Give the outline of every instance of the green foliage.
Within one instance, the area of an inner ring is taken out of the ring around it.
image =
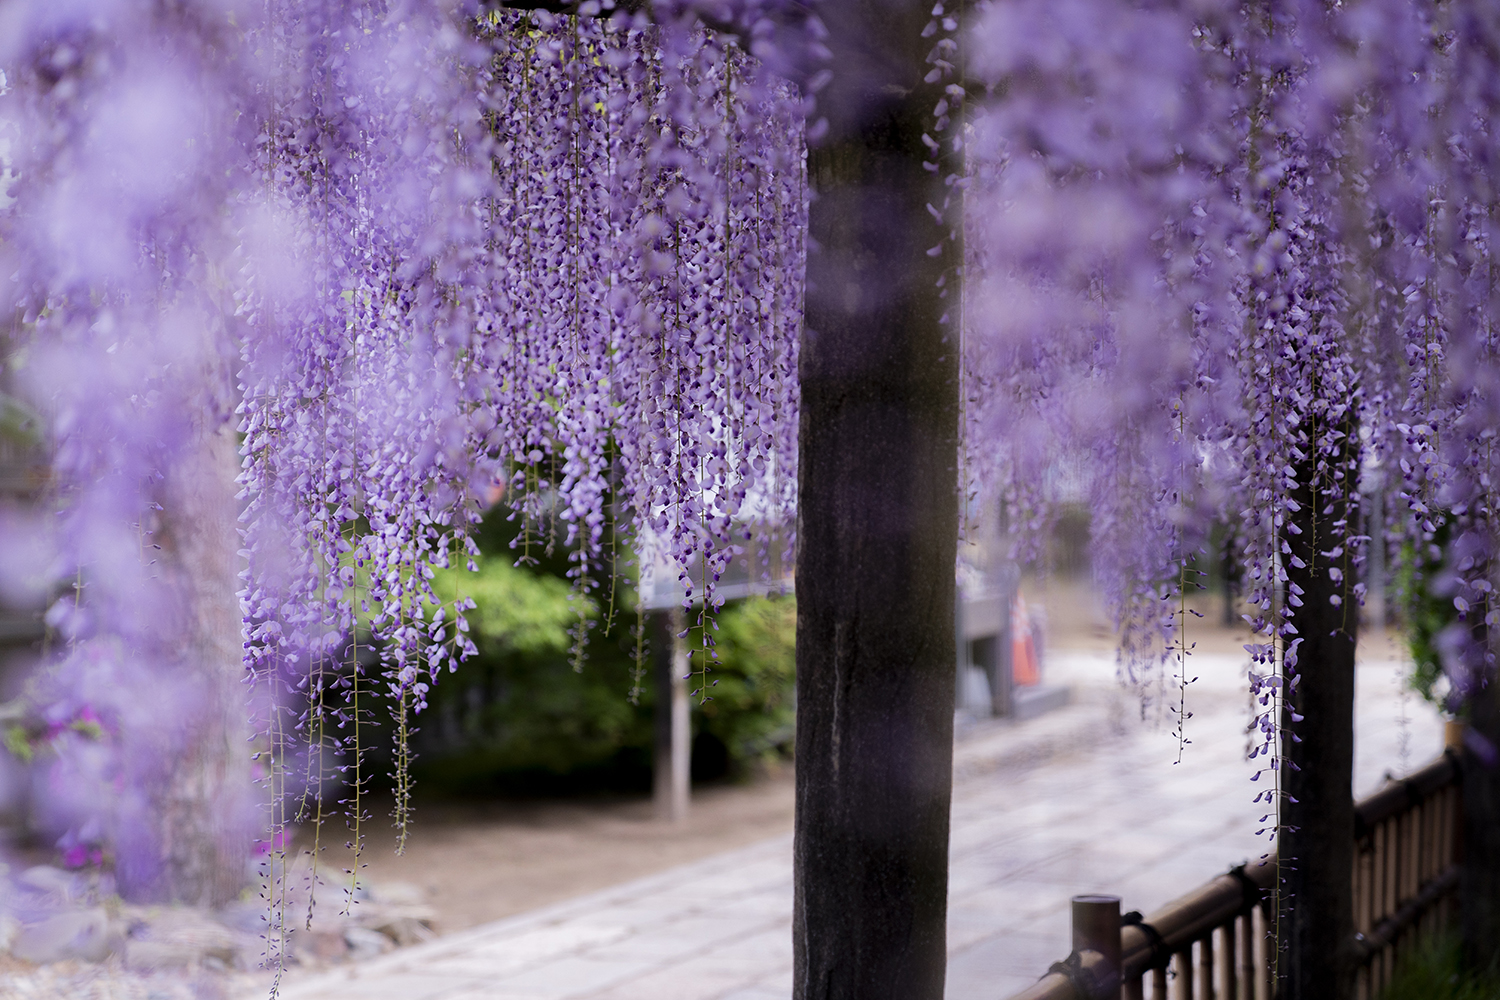
[[[1381,1000],[1500,1000],[1500,976],[1493,971],[1477,973],[1463,969],[1460,940],[1456,934],[1448,934],[1426,943],[1399,963],[1392,981],[1381,995]]]
[[[35,756],[35,751],[28,733],[24,727],[19,725],[11,725],[3,728],[3,740],[0,741],[8,752],[22,763],[28,764],[32,762]]]
[[[479,572],[449,571],[433,581],[437,594],[473,598],[477,608],[468,615],[478,655],[436,686],[420,722],[418,783],[436,791],[542,791],[592,784],[637,786],[649,779],[649,752],[652,736],[649,698],[634,706],[629,700],[634,664],[622,628],[607,636],[592,628],[584,661],[577,670],[569,655],[580,614],[566,580],[512,564],[505,554],[479,559]],[[583,617],[597,625],[598,607],[591,600],[582,607]]]
[[[432,581],[434,593],[445,599],[451,594],[456,599],[471,598],[477,607],[467,615],[476,644],[484,644],[491,652],[543,657],[565,653],[570,642],[569,629],[578,619],[567,582],[552,576],[533,573],[514,566],[505,557],[481,557],[475,561],[479,571],[471,573],[463,569],[438,571]],[[586,612],[590,618],[594,617],[593,601],[587,601]]]
[[[7,445],[17,449],[33,450],[42,445],[41,422],[35,413],[23,403],[14,397],[0,391],[0,446]]]
[[[1427,700],[1446,710],[1437,687],[1443,671],[1436,643],[1439,634],[1457,620],[1457,612],[1450,598],[1436,593],[1432,583],[1442,571],[1449,529],[1446,520],[1429,541],[1420,546],[1409,542],[1403,546],[1395,582],[1398,600],[1404,619],[1408,643],[1414,666],[1410,685]]]
[[[726,746],[732,764],[742,767],[757,762],[765,763],[790,753],[795,718],[795,637],[796,607],[794,597],[751,598],[726,608],[719,617],[715,643],[719,658],[710,675],[710,700],[698,707],[701,729],[715,735]]]
[[[444,605],[468,597],[476,604],[467,617],[477,655],[435,684],[417,724],[415,777],[421,790],[449,795],[561,793],[592,789],[640,792],[650,788],[656,693],[648,663],[637,664],[637,621],[630,578],[610,565],[591,568],[592,578],[607,581],[585,599],[577,596],[567,577],[568,557],[557,526],[547,522],[525,528],[501,506],[478,527],[478,571],[445,570],[435,576],[431,586]],[[725,607],[712,634],[718,656],[709,673],[709,701],[693,705],[694,778],[736,775],[791,750],[793,707],[793,648],[797,609],[791,598],[755,598]],[[575,654],[580,622],[587,622],[582,659]],[[613,547],[606,535],[602,552],[611,565]]]
[[[611,597],[607,586],[580,606],[565,575],[566,562],[537,539],[529,543],[537,565],[516,566],[507,523],[490,520],[481,528],[478,572],[442,571],[433,580],[434,591],[445,603],[467,597],[477,606],[467,614],[478,655],[436,684],[418,722],[416,780],[423,790],[445,794],[504,793],[546,794],[591,789],[641,791],[650,787],[656,693],[647,668],[634,704],[630,695],[637,682],[634,594],[625,581],[615,584],[613,629],[604,630]],[[700,779],[736,774],[790,752],[794,713],[795,602],[789,598],[756,598],[725,607],[713,633],[719,659],[711,665],[709,701],[694,705],[694,774]],[[572,652],[581,610],[590,627],[581,664]]]

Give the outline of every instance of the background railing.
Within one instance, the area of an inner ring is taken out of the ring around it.
[[[1373,1000],[1390,980],[1397,961],[1419,940],[1450,923],[1456,910],[1461,834],[1461,807],[1457,751],[1451,747],[1443,755],[1404,779],[1393,781],[1356,806],[1354,889],[1354,921],[1361,959],[1356,991],[1357,1000]]]
[[[1121,916],[1117,896],[1082,896],[1073,898],[1073,952],[1032,986],[1010,1000],[1147,1000],[1273,1000],[1274,943],[1270,930],[1276,859],[1262,863],[1239,866],[1145,917],[1135,911]],[[1389,981],[1398,960],[1423,936],[1446,925],[1454,915],[1461,833],[1456,729],[1450,729],[1446,753],[1406,778],[1393,781],[1355,806],[1354,919],[1360,958],[1356,997],[1374,1000]]]

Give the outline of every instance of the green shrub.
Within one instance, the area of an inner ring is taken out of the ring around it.
[[[795,599],[791,597],[767,598],[747,599],[725,608],[719,617],[715,643],[719,658],[710,676],[709,700],[696,708],[700,729],[716,736],[726,747],[732,768],[742,769],[757,763],[764,764],[790,754],[795,719]]]
[[[1444,520],[1430,541],[1419,545],[1408,542],[1403,546],[1395,583],[1413,666],[1410,684],[1424,698],[1446,711],[1437,682],[1444,676],[1437,646],[1437,635],[1459,619],[1451,597],[1434,592],[1433,582],[1443,571],[1445,550],[1450,530],[1448,521]]]
[[[478,572],[445,571],[432,582],[439,596],[471,596],[477,607],[467,615],[478,654],[435,685],[418,723],[414,776],[421,791],[448,794],[500,793],[549,794],[587,790],[642,791],[650,787],[653,751],[655,692],[649,665],[638,671],[633,592],[622,582],[614,596],[613,628],[604,630],[610,594],[597,594],[582,607],[591,624],[581,665],[571,654],[579,618],[563,559],[541,553],[536,566],[516,566],[505,524],[491,521],[482,529]],[[719,616],[714,637],[719,658],[710,671],[709,700],[693,705],[695,779],[733,778],[790,752],[793,732],[795,605],[791,598],[754,598],[727,606]]]
[[[512,564],[506,554],[481,557],[478,572],[448,571],[433,582],[438,593],[471,597],[478,606],[468,615],[478,654],[436,685],[420,724],[416,778],[428,790],[452,793],[494,791],[543,792],[603,785],[635,790],[650,783],[653,693],[646,687],[633,705],[630,696],[634,683],[633,640],[618,624],[611,636],[597,629],[598,607],[590,601],[583,610],[596,627],[590,631],[584,663],[576,670],[570,654],[578,617],[567,580]]]
[[[1429,941],[1403,959],[1398,965],[1391,982],[1381,996],[1381,1000],[1500,1000],[1500,976],[1493,973],[1475,973],[1464,970],[1461,957],[1461,945],[1458,935],[1450,933]]]

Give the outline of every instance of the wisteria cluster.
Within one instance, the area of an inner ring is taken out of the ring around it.
[[[0,215],[6,389],[28,398],[50,435],[51,489],[35,509],[7,511],[1,546],[7,594],[30,592],[50,598],[55,660],[34,698],[49,726],[93,717],[92,738],[71,738],[39,780],[37,825],[65,831],[72,842],[111,849],[121,890],[133,896],[223,900],[237,894],[250,830],[242,696],[234,683],[238,669],[233,490],[234,332],[232,326],[233,204],[247,177],[240,153],[253,143],[250,126],[238,114],[253,75],[186,11],[149,13],[133,4],[88,9],[7,4],[0,41],[5,93],[0,99],[0,145],[10,177]]]
[[[581,598],[599,582],[606,529],[680,568],[686,601],[716,606],[715,581],[742,548],[748,521],[786,517],[795,484],[796,362],[805,253],[804,97],[770,70],[797,49],[777,42],[792,29],[749,3],[706,14],[667,3],[629,13],[585,3],[576,16],[397,4],[179,5],[166,12],[125,0],[74,13],[23,3],[0,51],[9,86],[2,120],[16,181],[0,217],[14,386],[45,416],[54,454],[56,550],[44,578],[74,580],[51,614],[74,662],[117,685],[105,698],[62,668],[55,688],[88,702],[122,743],[95,761],[97,777],[149,800],[165,781],[127,774],[142,711],[169,737],[197,730],[193,707],[159,705],[170,663],[217,678],[240,667],[239,650],[206,665],[188,637],[223,633],[173,614],[197,580],[234,568],[177,551],[168,575],[148,556],[166,529],[210,514],[169,496],[172,482],[237,430],[243,662],[254,682],[259,755],[280,825],[344,809],[359,830],[366,773],[359,730],[378,704],[395,715],[398,821],[406,819],[406,728],[438,673],[471,652],[461,600],[432,591],[434,572],[473,555],[469,529],[500,493],[521,516],[560,526]],[[120,836],[112,795],[100,795],[76,817]],[[193,748],[153,756],[164,771]],[[324,785],[353,791],[325,803]],[[589,624],[580,598],[579,647]]]
[[[795,467],[795,364],[804,250],[801,101],[789,87],[766,78],[744,52],[703,31],[662,29],[643,20],[506,13],[486,15],[471,38],[435,29],[418,52],[382,38],[388,24],[360,35],[406,73],[371,73],[355,50],[344,65],[319,54],[274,101],[266,153],[271,212],[302,242],[286,258],[292,280],[272,278],[240,303],[247,327],[243,376],[249,652],[256,667],[304,692],[290,726],[310,748],[309,774],[325,774],[324,746],[359,789],[359,751],[333,735],[359,730],[360,641],[380,663],[380,691],[396,712],[398,821],[404,823],[407,713],[421,711],[429,682],[472,650],[461,602],[431,590],[432,571],[473,554],[466,532],[487,492],[501,486],[522,516],[562,523],[580,596],[598,583],[607,517],[622,507],[634,521],[615,525],[650,559],[662,554],[680,569],[687,599],[702,587],[712,607],[716,579],[736,552],[749,490],[757,490],[756,516],[779,516],[790,499]],[[288,10],[272,24],[323,38],[339,33]],[[579,653],[588,627],[585,601],[577,600]],[[311,60],[318,47],[305,41],[285,48]],[[439,72],[464,58],[463,73]]]
[[[1367,543],[1428,545],[1446,519],[1457,530],[1442,581],[1460,613],[1493,626],[1493,439],[1500,374],[1492,329],[1496,292],[1489,256],[1493,209],[1496,18],[1484,5],[1371,2],[1333,8],[1317,3],[1213,4],[1019,3],[982,4],[961,51],[970,99],[961,130],[948,130],[967,155],[953,181],[965,189],[963,315],[970,457],[980,483],[1004,498],[1021,555],[1061,501],[1082,499],[1094,510],[1094,552],[1124,630],[1126,679],[1147,687],[1169,654],[1185,655],[1183,597],[1215,523],[1232,529],[1257,632],[1250,683],[1261,699],[1262,750],[1278,765],[1281,686],[1296,684],[1304,588],[1294,580],[1315,554],[1322,597],[1352,616],[1365,588],[1359,574]],[[1481,634],[1456,630],[1447,667],[1457,686],[1487,667]],[[1362,497],[1381,480],[1406,503],[1389,505],[1389,523],[1371,523]]]
[[[256,725],[279,807],[321,817],[325,781],[347,780],[357,827],[365,773],[358,732],[376,704],[394,712],[398,748],[433,679],[470,651],[462,601],[433,591],[434,571],[472,556],[469,528],[496,494],[569,547],[580,597],[612,566],[603,539],[626,536],[642,558],[676,565],[688,603],[716,604],[715,581],[743,546],[747,519],[784,517],[794,497],[797,360],[808,200],[803,147],[810,98],[776,74],[818,83],[821,27],[796,4],[659,2],[628,11],[589,0],[567,15],[420,4],[101,1],[87,6],[20,1],[0,8],[1,269],[7,385],[44,417],[54,478],[40,519],[7,512],[1,545],[24,537],[45,554],[4,588],[48,587],[58,648],[43,706],[54,725],[88,715],[102,735],[58,770],[60,824],[116,846],[118,869],[143,886],[182,865],[159,845],[203,841],[171,803],[197,786],[173,768],[189,758],[228,775],[244,741],[220,682],[245,667],[256,682]],[[1128,677],[1145,689],[1182,637],[1191,570],[1215,523],[1230,525],[1248,577],[1264,750],[1278,754],[1279,693],[1296,679],[1303,540],[1349,616],[1367,542],[1453,540],[1441,581],[1470,625],[1448,636],[1449,671],[1460,694],[1492,666],[1480,628],[1495,626],[1492,443],[1500,404],[1491,263],[1500,18],[1482,4],[1366,0],[1358,4],[1009,0],[932,13],[929,82],[948,80],[927,144],[949,197],[930,209],[964,252],[943,293],[965,344],[967,458],[974,486],[1001,495],[1020,546],[1042,535],[1059,500],[1084,499],[1095,512],[1095,551],[1125,629]],[[1385,524],[1369,523],[1361,493],[1382,477],[1402,495]],[[240,803],[208,841],[246,839]],[[240,552],[226,551],[215,525],[238,516]],[[243,618],[243,646],[224,649],[225,622]],[[237,447],[239,506],[222,488]]]

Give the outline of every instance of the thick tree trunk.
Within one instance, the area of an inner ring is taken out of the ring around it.
[[[123,814],[116,873],[125,899],[218,906],[235,900],[247,883],[251,827],[249,752],[246,743],[246,697],[242,682],[235,484],[239,463],[231,430],[205,431],[196,452],[174,469],[167,485],[163,555],[175,570],[186,605],[183,622],[186,642],[173,684],[173,714],[152,737],[162,756],[146,777],[151,791]]]
[[[1327,481],[1313,487],[1315,471],[1307,462],[1299,471],[1300,488],[1293,494],[1301,509],[1288,519],[1302,532],[1283,534],[1291,550],[1288,560],[1288,598],[1303,591],[1293,620],[1299,639],[1297,681],[1287,703],[1303,720],[1283,719],[1289,735],[1284,745],[1279,859],[1281,895],[1278,934],[1281,951],[1279,995],[1286,1000],[1346,1000],[1352,996],[1354,952],[1352,898],[1354,819],[1352,787],[1355,653],[1358,612],[1351,561],[1342,554],[1333,559],[1324,554],[1337,546],[1333,523],[1349,515],[1349,504],[1320,495]],[[1348,435],[1344,454],[1324,466],[1324,473],[1342,467],[1346,478],[1338,487],[1353,491],[1359,468],[1358,434]]]
[[[941,1000],[946,968],[946,898],[954,688],[954,568],[957,528],[958,340],[941,325],[936,283],[952,249],[928,257],[941,235],[923,206],[934,198],[935,176],[924,170],[922,135],[940,90],[921,84],[923,4],[847,3],[822,12],[831,30],[835,83],[819,99],[832,124],[830,138],[808,157],[816,198],[811,210],[812,254],[802,355],[799,477],[794,995],[801,1000]]]
[[[1491,645],[1483,619],[1487,607],[1483,605],[1470,612],[1475,642],[1469,649],[1471,671],[1484,679],[1484,686],[1468,700],[1468,730],[1463,758],[1462,783],[1463,818],[1460,893],[1461,929],[1465,961],[1473,970],[1500,970],[1500,688],[1493,668],[1481,661]]]

